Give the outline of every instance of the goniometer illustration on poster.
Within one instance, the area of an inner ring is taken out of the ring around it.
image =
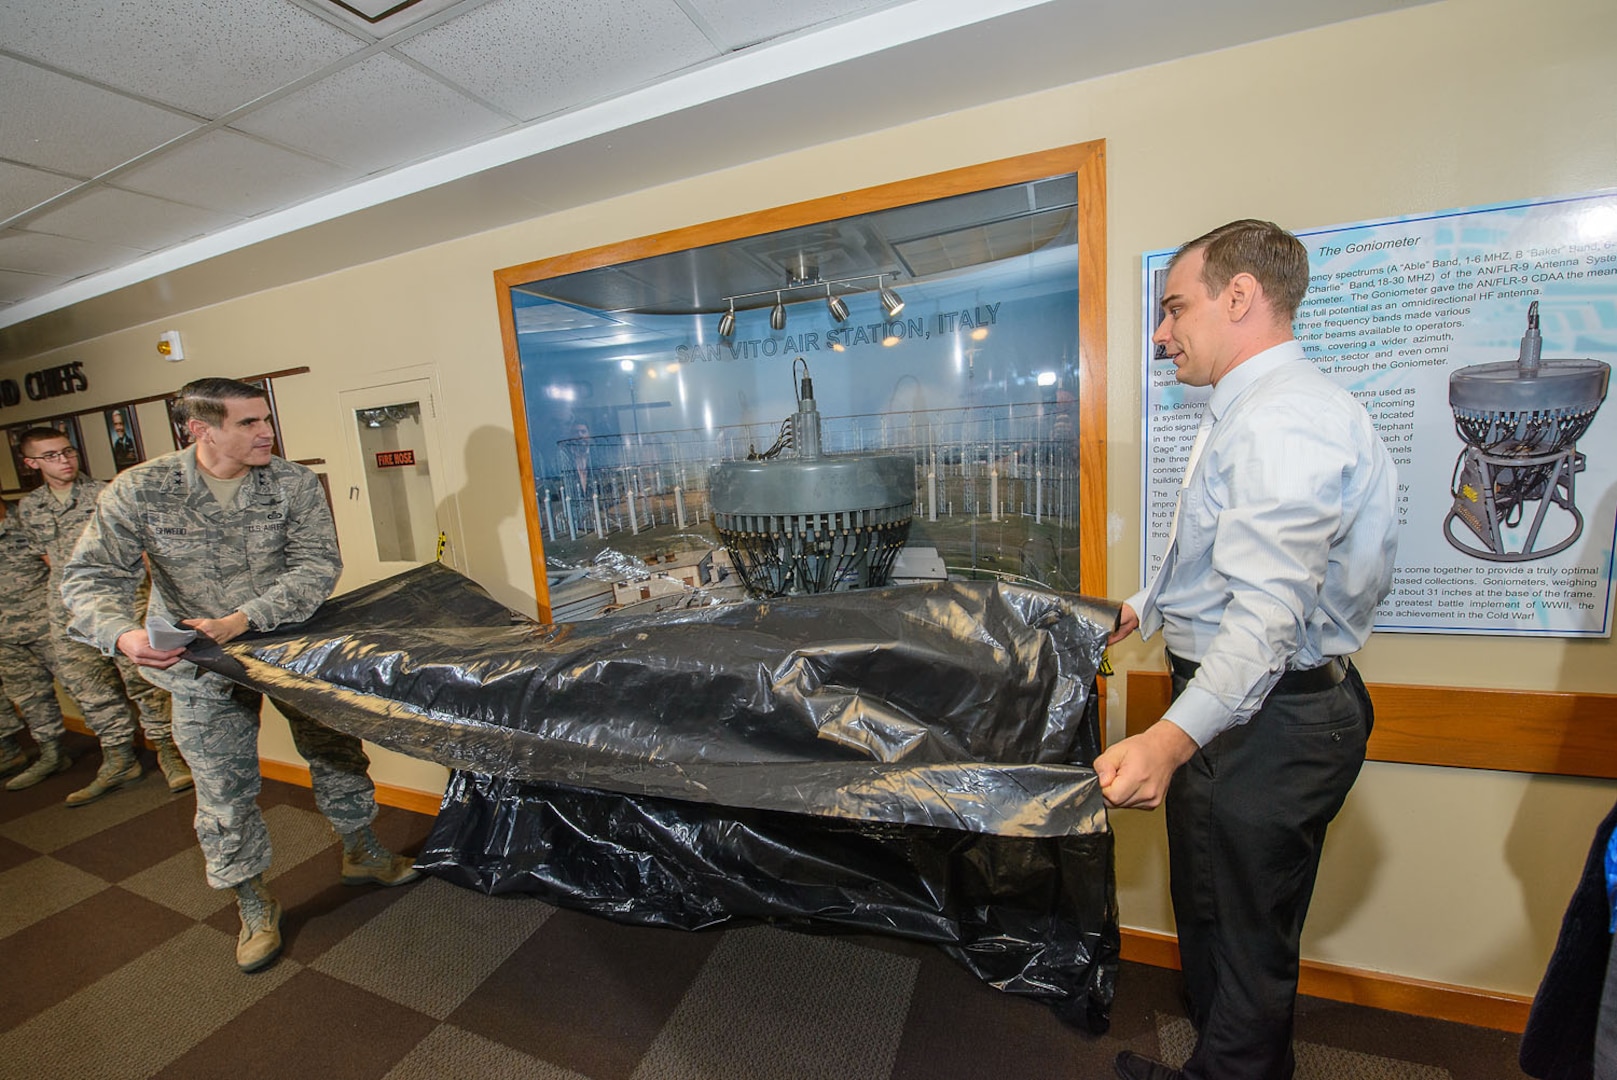
[[[1604,404],[1617,351],[1617,192],[1599,192],[1297,231],[1309,251],[1311,283],[1293,328],[1312,361],[1363,402],[1398,467],[1399,550],[1392,592],[1377,612],[1377,631],[1594,637],[1611,635],[1614,536],[1617,532],[1617,405]],[[1142,499],[1142,581],[1160,564],[1186,459],[1208,391],[1177,384],[1172,363],[1150,342],[1172,249],[1144,255]]]

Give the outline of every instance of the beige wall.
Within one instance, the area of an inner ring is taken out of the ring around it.
[[[1109,592],[1123,596],[1137,586],[1140,252],[1168,246],[1234,216],[1265,216],[1297,228],[1606,187],[1617,177],[1616,7],[1607,0],[1452,0],[1069,87],[776,158],[433,247],[89,342],[13,368],[84,359],[97,404],[154,392],[190,378],[310,365],[313,373],[276,384],[289,454],[331,460],[334,492],[347,488],[336,393],[382,380],[397,367],[437,366],[449,453],[444,470],[467,540],[451,558],[504,602],[532,612],[533,594],[491,274],[495,268],[820,195],[1089,139],[1107,139],[1109,166]],[[1371,763],[1333,830],[1304,950],[1313,959],[1525,995],[1534,989],[1594,826],[1617,792],[1607,783]],[[1610,640],[1569,642],[1403,636],[1372,640],[1360,660],[1370,681],[1617,692],[1617,654]],[[1170,930],[1161,814],[1118,812],[1120,903],[1129,926]],[[377,764],[379,779],[431,791],[442,777],[437,768],[390,758]],[[184,330],[189,361],[171,367],[151,357],[157,330]],[[1160,651],[1132,642],[1114,657],[1120,669],[1160,666]],[[267,729],[263,747],[270,758],[294,759],[283,729]],[[1123,678],[1111,680],[1108,702],[1114,728],[1121,722]]]

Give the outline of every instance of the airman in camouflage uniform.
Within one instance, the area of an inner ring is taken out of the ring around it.
[[[38,617],[46,602],[48,572],[14,514],[8,515],[4,501],[0,501],[0,679],[15,711],[0,702],[0,776],[24,770],[5,784],[10,791],[28,788],[72,764],[60,743],[65,731],[51,671],[54,665],[48,625]],[[41,753],[31,767],[15,738],[25,721]]]
[[[182,660],[183,649],[158,650],[128,613],[126,598],[142,573],[142,556],[149,562],[152,584],[149,613],[192,628],[222,644],[244,633],[308,619],[331,592],[341,570],[334,524],[317,478],[308,469],[272,456],[274,434],[263,390],[231,379],[202,379],[181,388],[179,405],[195,441],[189,448],[129,468],[110,484],[64,571],[63,598],[73,615],[72,631],[108,654],[121,650],[173,694],[173,734],[196,776],[197,826],[210,886],[235,889],[242,919],[236,962],[246,972],[269,964],[280,951],[280,909],[261,881],[271,859],[270,839],[256,801],[261,786],[257,748],[261,696]],[[310,765],[317,805],[343,838],[342,880],[348,884],[401,884],[418,876],[411,859],[386,852],[369,827],[377,808],[361,742],[280,704],[297,746]]]
[[[171,739],[171,708],[168,694],[140,676],[136,664],[121,656],[110,659],[68,635],[68,612],[59,597],[61,571],[95,509],[96,499],[107,484],[80,473],[77,453],[65,436],[49,428],[35,428],[23,433],[20,441],[24,455],[47,482],[20,501],[17,516],[37,549],[51,566],[47,611],[58,679],[79,704],[90,727],[102,744],[103,763],[89,785],[66,796],[68,806],[83,806],[143,776],[134,741],[136,716],[154,748],[171,793],[191,789],[192,775]],[[144,580],[131,600],[131,612],[144,611],[146,587]]]

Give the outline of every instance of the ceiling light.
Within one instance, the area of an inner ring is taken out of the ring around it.
[[[849,318],[849,311],[846,304],[841,298],[833,296],[831,292],[831,286],[828,282],[827,287],[827,307],[834,320],[839,323],[844,322]]]
[[[622,359],[620,362],[620,369],[626,372],[633,372],[635,369],[635,362],[631,359]]]
[[[770,327],[776,331],[784,331],[787,319],[784,297],[799,290],[824,288],[827,308],[835,323],[843,323],[851,317],[845,297],[836,295],[832,287],[856,288],[858,282],[876,281],[881,305],[889,318],[896,317],[904,308],[905,302],[898,294],[884,285],[886,274],[873,274],[822,281],[815,274],[810,281],[787,271],[788,284],[783,288],[761,290],[720,297],[727,307],[717,323],[719,339],[729,339],[735,332],[735,301],[758,297],[775,296],[769,318]],[[794,296],[795,303],[804,297]],[[870,291],[867,286],[861,293]]]
[[[888,318],[894,318],[903,310],[905,305],[903,299],[894,291],[882,284],[879,288],[880,303]]]

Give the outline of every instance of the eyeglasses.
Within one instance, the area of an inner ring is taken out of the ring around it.
[[[80,455],[76,449],[70,447],[59,451],[54,451],[30,456],[36,460],[53,462],[70,459],[75,459]]]

